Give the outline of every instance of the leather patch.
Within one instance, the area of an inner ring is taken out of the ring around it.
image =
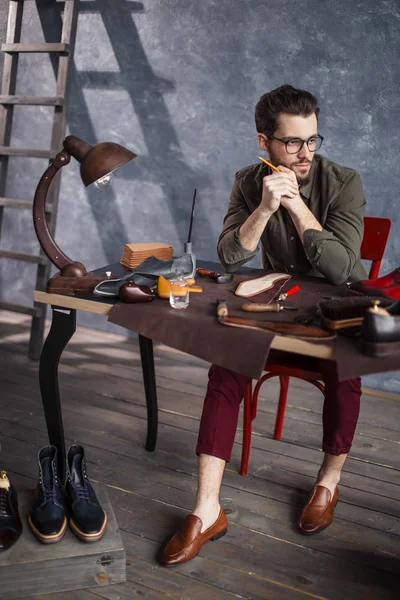
[[[257,278],[241,282],[235,290],[235,295],[246,298],[254,296],[271,289],[278,285],[280,286],[274,295],[276,295],[283,285],[285,283],[291,278],[291,275],[286,273],[270,273]]]

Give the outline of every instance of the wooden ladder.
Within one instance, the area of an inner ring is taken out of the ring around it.
[[[0,238],[4,209],[32,210],[32,202],[6,197],[7,174],[9,157],[32,157],[52,159],[62,147],[66,126],[66,101],[77,26],[78,0],[65,0],[60,6],[64,5],[64,13],[60,43],[20,43],[24,0],[9,0],[9,9],[6,42],[0,48],[5,54],[0,100]],[[18,148],[10,146],[14,105],[54,106],[54,114],[50,150]],[[56,53],[59,57],[56,79],[56,95],[52,97],[27,96],[15,95],[19,53]],[[33,307],[4,302],[0,302],[0,309],[32,315],[30,338],[28,353],[30,358],[35,360],[39,358],[43,339],[46,309],[45,305],[36,303]],[[37,265],[36,289],[44,289],[50,274],[51,264],[42,251],[37,255],[0,249],[0,257],[4,259],[19,260]],[[47,222],[50,232],[54,234],[57,213],[60,184],[60,175],[53,183],[49,191],[46,204]],[[32,198],[35,189],[38,181],[32,181]]]

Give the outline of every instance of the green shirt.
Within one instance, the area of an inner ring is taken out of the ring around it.
[[[360,260],[360,250],[363,234],[363,217],[366,203],[360,177],[356,171],[339,165],[320,155],[315,155],[311,168],[309,182],[300,188],[301,197],[323,228],[322,232],[311,228],[304,232],[304,246],[286,208],[281,207],[271,216],[261,237],[263,265],[265,269],[277,272],[299,273],[312,276],[325,277],[331,282],[338,285],[348,280],[367,279],[367,274]],[[227,272],[232,272],[253,258],[259,250],[249,251],[242,246],[239,237],[239,229],[261,202],[263,177],[272,173],[271,168],[263,164],[257,164],[245,168],[236,173],[228,210],[218,242],[218,255]]]

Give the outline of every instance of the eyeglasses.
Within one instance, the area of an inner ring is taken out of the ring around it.
[[[304,140],[299,138],[292,138],[287,140],[278,138],[274,136],[266,136],[270,139],[274,139],[281,142],[285,144],[285,148],[287,153],[292,154],[296,154],[302,150],[304,144],[307,144],[308,149],[310,152],[314,152],[318,150],[321,146],[324,138],[319,135],[315,136],[311,136],[308,140]]]

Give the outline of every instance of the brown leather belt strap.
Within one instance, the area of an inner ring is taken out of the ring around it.
[[[251,319],[229,316],[226,301],[217,300],[217,318],[220,323],[224,325],[248,329],[265,330],[276,334],[312,340],[335,340],[336,334],[318,327],[292,323],[272,321],[260,321],[255,319]]]

